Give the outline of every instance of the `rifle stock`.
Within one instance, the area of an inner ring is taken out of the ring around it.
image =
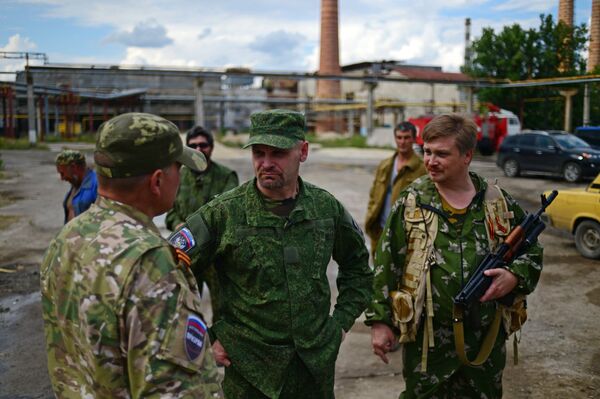
[[[557,197],[558,193],[555,189],[547,198],[541,194],[541,206],[535,214],[528,214],[520,225],[514,228],[502,244],[493,252],[487,254],[469,280],[461,290],[454,298],[454,303],[465,308],[481,298],[492,283],[492,278],[485,275],[484,271],[501,267],[512,262],[525,249],[536,242],[538,237],[545,228],[545,224],[541,219],[542,214],[550,203]],[[510,294],[497,300],[504,304],[511,305],[514,298],[514,296]]]

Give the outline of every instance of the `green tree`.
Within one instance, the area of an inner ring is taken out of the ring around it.
[[[473,77],[515,81],[578,75],[585,73],[585,60],[583,56],[587,38],[587,29],[585,24],[571,27],[561,22],[556,23],[551,15],[540,15],[540,27],[525,30],[518,24],[507,26],[497,33],[491,28],[484,28],[481,36],[472,43],[472,63],[463,71]],[[558,92],[563,86],[549,86],[545,87],[500,89],[496,88],[479,89],[478,96],[481,101],[491,102],[514,112],[520,116],[524,127],[534,128],[559,129],[563,126],[564,101]],[[582,85],[574,101],[574,115],[581,115],[583,88]],[[574,120],[574,124],[581,124],[580,116]]]

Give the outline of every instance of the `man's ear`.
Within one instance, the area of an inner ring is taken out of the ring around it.
[[[304,141],[302,144],[301,149],[301,153],[300,162],[305,162],[308,156],[308,141]]]
[[[150,176],[149,181],[148,179],[150,191],[153,195],[160,196],[162,188],[164,181],[164,172],[160,169],[156,169]]]
[[[465,157],[465,164],[468,165],[470,164],[473,158],[474,151],[475,150],[471,149],[467,151],[466,150]]]

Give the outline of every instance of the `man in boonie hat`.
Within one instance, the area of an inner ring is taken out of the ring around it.
[[[56,394],[61,397],[138,397],[156,396],[210,398],[222,397],[217,370],[200,310],[200,295],[189,265],[189,258],[162,238],[151,218],[167,211],[172,205],[179,182],[179,170],[181,163],[194,170],[201,170],[207,165],[202,154],[183,146],[176,126],[163,118],[145,113],[128,113],[112,118],[99,128],[94,156],[99,180],[98,199],[89,210],[65,226],[51,244],[41,265],[41,289],[48,353],[49,374]]]
[[[370,301],[372,277],[362,232],[342,204],[326,191],[302,180],[299,175],[299,167],[308,157],[308,143],[305,139],[306,122],[303,114],[294,111],[274,109],[251,115],[250,139],[246,147],[251,147],[255,178],[217,197],[186,219],[186,223],[168,239],[192,258],[192,267],[196,272],[214,264],[221,284],[223,317],[210,328],[216,361],[226,366],[223,388],[227,398],[333,398],[335,362],[342,339]],[[331,257],[340,265],[337,281],[339,293],[334,310],[330,316],[331,302],[326,270]]]
[[[57,170],[62,180],[70,183],[71,187],[65,196],[63,201],[64,217],[64,224],[72,219],[85,211],[95,202],[97,195],[97,179],[95,171],[87,166],[85,157],[81,152],[74,150],[66,149],[57,155],[55,162]]]

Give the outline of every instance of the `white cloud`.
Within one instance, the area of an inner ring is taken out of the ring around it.
[[[281,70],[314,70],[318,64],[319,18],[320,0],[299,0],[282,2],[278,0],[232,0],[219,2],[204,0],[107,0],[100,2],[74,0],[18,0],[30,4],[43,4],[47,10],[46,16],[71,19],[84,28],[88,26],[109,26],[121,32],[110,37],[128,46],[122,59],[122,64],[182,65],[213,67],[244,66],[258,69]],[[538,18],[523,19],[523,11],[547,12],[552,6],[548,0],[433,0],[422,1],[406,0],[339,0],[340,28],[340,59],[343,64],[369,60],[395,59],[413,63],[440,65],[447,70],[456,71],[462,65],[464,46],[464,18],[475,10],[481,15],[484,9],[489,10],[490,19],[472,18],[472,37],[478,37],[482,26],[491,26],[499,30],[504,24],[521,23],[524,27],[539,26]],[[140,16],[155,23],[151,35],[140,23]],[[503,11],[504,21],[494,14],[494,10],[515,10],[514,14]]]
[[[0,46],[0,51],[11,52],[31,52],[37,49],[37,45],[27,37],[22,37],[19,33],[9,37],[7,44],[1,47]],[[25,59],[21,59],[17,58],[13,59],[7,58],[0,58],[0,71],[5,72],[15,72],[21,70],[23,70],[26,63]],[[16,75],[2,73],[0,76],[0,80],[5,81],[14,81]],[[29,61],[29,65],[37,65],[42,63],[43,61],[34,59]]]
[[[164,47],[174,42],[167,34],[167,30],[154,19],[150,19],[139,23],[130,31],[121,31],[114,33],[107,38],[107,42],[118,42],[128,46],[136,47],[155,48]]]
[[[552,8],[558,4],[558,1],[552,2],[545,0],[509,0],[493,7],[494,10],[503,11],[523,11],[543,13],[544,12],[549,12]]]
[[[23,37],[22,38],[20,34],[16,34],[8,38],[8,42],[4,47],[0,47],[0,51],[22,52],[31,51],[36,49],[37,45],[27,37]]]

